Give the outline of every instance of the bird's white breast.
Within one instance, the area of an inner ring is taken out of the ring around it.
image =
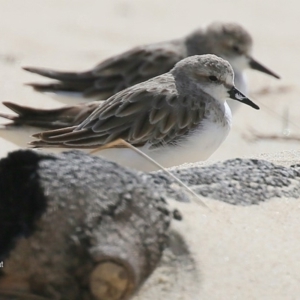
[[[169,167],[186,163],[191,163],[208,159],[219,147],[225,139],[230,131],[231,125],[231,113],[229,107],[225,102],[225,117],[223,122],[216,122],[211,118],[205,119],[198,128],[193,131],[184,141],[175,147],[169,146],[153,154],[149,153],[152,157],[158,161],[166,167]]]

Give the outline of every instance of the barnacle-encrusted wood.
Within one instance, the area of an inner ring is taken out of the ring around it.
[[[172,216],[163,197],[165,192],[155,185],[151,175],[130,171],[108,161],[76,151],[68,152],[58,155],[45,155],[29,151],[16,151],[0,161],[0,260],[5,262],[0,274],[0,293],[14,292],[15,296],[5,296],[5,300],[26,299],[35,300],[34,295],[53,300],[127,300],[136,291],[155,268],[160,259],[168,237],[168,229]],[[13,278],[21,278],[18,284]]]

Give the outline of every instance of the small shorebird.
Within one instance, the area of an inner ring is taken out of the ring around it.
[[[196,55],[182,60],[169,72],[158,76],[121,91],[102,103],[79,125],[56,130],[41,132],[33,136],[39,139],[30,143],[33,147],[76,148],[94,149],[111,143],[119,139],[123,139],[132,145],[138,148],[165,167],[173,166],[188,162],[194,162],[207,159],[220,145],[226,139],[231,127],[231,111],[225,100],[229,98],[249,105],[256,109],[260,108],[235,88],[233,70],[228,62],[214,55]],[[132,168],[148,171],[153,169],[153,165],[131,150],[117,146],[116,148],[101,151],[100,155]]]
[[[23,68],[27,71],[57,80],[57,82],[46,84],[34,83],[30,84],[35,90],[60,94],[73,95],[86,98],[94,97],[98,100],[103,100],[124,89],[131,86],[167,72],[174,67],[175,64],[182,59],[193,55],[214,54],[228,61],[231,65],[235,74],[235,85],[242,93],[247,93],[247,87],[244,74],[244,69],[249,68],[257,70],[278,78],[280,77],[255,60],[251,55],[253,42],[251,36],[241,25],[234,23],[227,23],[215,22],[205,28],[201,28],[182,38],[153,44],[136,47],[128,51],[112,57],[102,62],[92,69],[84,72],[63,72],[41,68],[29,67]]]

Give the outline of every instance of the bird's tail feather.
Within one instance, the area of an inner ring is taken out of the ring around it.
[[[3,104],[17,114],[19,114],[16,116],[4,113],[0,113],[0,117],[13,121],[7,126],[19,126],[26,125],[48,129],[56,129],[66,127],[74,126],[79,124],[91,114],[94,109],[98,106],[98,102],[92,102],[88,104],[84,104],[71,106],[66,106],[61,108],[51,109],[40,109],[24,106],[19,105],[15,103],[9,102],[3,102]]]
[[[90,71],[82,72],[71,72],[57,71],[49,69],[42,68],[28,67],[23,67],[23,69],[29,72],[41,75],[42,76],[61,81],[69,81],[73,82],[75,81],[82,82],[86,81],[89,82],[95,79],[95,75]]]

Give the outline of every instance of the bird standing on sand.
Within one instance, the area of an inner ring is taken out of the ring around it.
[[[123,139],[134,146],[140,149],[165,167],[173,166],[188,162],[194,162],[207,159],[220,145],[228,135],[231,125],[231,111],[225,100],[229,98],[247,104],[258,110],[260,108],[235,88],[233,80],[234,76],[233,70],[228,62],[214,55],[196,55],[182,60],[169,72],[121,91],[99,105],[87,119],[83,121],[80,125],[51,131],[44,131],[33,136],[39,139],[30,143],[33,147],[83,148],[94,149],[119,139]],[[153,169],[151,164],[130,149],[116,148],[101,151],[100,154],[123,165],[146,171]]]
[[[172,69],[177,62],[189,56],[207,54],[214,54],[228,61],[231,65],[235,74],[235,84],[240,91],[247,93],[245,78],[243,73],[246,68],[254,69],[278,78],[280,77],[262,65],[254,59],[251,55],[253,41],[251,36],[241,25],[234,23],[226,23],[216,22],[211,24],[206,28],[197,30],[182,38],[143,46],[139,46],[103,61],[94,68],[85,72],[62,72],[41,68],[25,67],[24,70],[57,80],[58,82],[46,84],[33,83],[29,84],[38,91],[53,92],[64,92],[78,93],[83,97],[96,97],[96,100],[103,100],[124,89],[131,86],[167,72]]]

